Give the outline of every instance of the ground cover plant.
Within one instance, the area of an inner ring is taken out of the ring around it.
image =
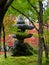
[[[0,65],[37,65],[37,60],[38,62],[37,58],[38,60],[38,55],[36,54],[31,55],[33,56],[21,56],[13,57],[8,54],[8,57],[6,59],[2,56],[4,55],[0,55]],[[43,56],[42,60],[43,58],[42,65],[49,65],[49,59],[47,63],[46,64],[46,59],[44,54],[43,52]]]

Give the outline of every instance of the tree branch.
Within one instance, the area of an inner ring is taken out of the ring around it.
[[[5,7],[9,7],[10,5],[14,0],[8,0],[5,6]]]
[[[8,8],[14,0],[7,0],[7,1],[4,8],[4,12],[6,12]]]
[[[4,4],[2,10],[1,8],[1,13],[0,13],[2,17],[3,20],[5,14],[8,9],[8,8],[14,0],[6,0]],[[4,1],[3,0],[3,2],[4,2]]]
[[[29,0],[27,0],[28,2],[31,6],[32,7],[33,7],[36,12],[39,13],[36,7],[37,6],[32,5]]]
[[[35,29],[38,31],[38,30],[32,21],[33,20],[30,20],[30,18],[25,14],[19,10],[15,8],[11,5],[12,8],[23,15],[31,22]]]

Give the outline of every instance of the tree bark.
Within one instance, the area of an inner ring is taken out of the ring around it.
[[[1,22],[0,22],[0,51],[1,51]],[[0,20],[1,21],[1,20]]]
[[[7,57],[6,54],[5,41],[5,34],[3,22],[3,19],[7,10],[10,5],[14,0],[0,0],[0,40],[1,38],[1,29],[3,26],[3,34],[4,32],[3,36],[4,42],[3,43],[4,51],[5,59]]]
[[[4,24],[3,27],[3,43],[4,53],[4,57],[7,58],[6,51],[5,39],[5,35]]]
[[[44,38],[42,38],[43,42],[44,52],[45,50],[45,56],[47,60],[48,58],[48,49],[46,44],[45,43]]]
[[[38,55],[38,65],[42,65],[42,53],[43,49],[42,48],[43,44],[42,40],[43,36],[43,6],[42,1],[39,0],[39,12],[38,16],[39,26],[39,32],[38,30],[39,37],[39,41],[38,48],[39,46]]]
[[[6,53],[5,41],[5,34],[3,22],[4,15],[1,14],[0,19],[0,40],[1,38],[1,33],[3,30],[3,43],[4,53],[4,57],[7,58]],[[1,42],[0,41],[0,43],[1,43]]]
[[[46,40],[46,45],[43,38],[44,45],[44,49],[45,51],[46,63],[48,59],[48,47],[47,46],[48,42]],[[48,40],[48,23],[46,23],[47,25],[47,36],[46,36]]]
[[[46,59],[47,61],[48,59],[48,49],[46,45],[44,44],[45,55]]]

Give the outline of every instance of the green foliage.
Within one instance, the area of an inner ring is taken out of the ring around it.
[[[32,35],[33,34],[28,34],[25,32],[16,32],[14,39],[15,38],[16,38],[20,40],[21,39],[22,40],[26,38],[30,38]]]
[[[44,14],[43,19],[45,23],[49,20],[49,6],[44,12]]]
[[[36,21],[37,17],[37,13],[36,12],[30,5],[27,1],[28,0],[23,1],[25,0],[14,0],[12,4],[15,8],[26,14],[28,16],[33,20],[34,18]],[[20,14],[21,13],[19,13],[11,8],[11,5],[8,9],[8,10],[6,14],[7,16],[7,14],[11,14],[16,15],[16,16]],[[31,4],[36,5],[37,5],[37,0],[33,1],[35,0],[30,0]]]
[[[24,13],[28,16],[30,16],[28,17],[32,20],[34,20],[32,19],[37,20],[38,15],[37,14],[35,10],[34,10],[32,6],[31,8],[31,5],[26,1],[28,0],[14,0],[12,4],[14,7]],[[8,9],[7,13],[6,14],[6,15],[11,14],[18,16],[20,13],[19,13],[15,10],[11,8],[11,5]],[[43,19],[43,21],[46,22],[47,22],[47,21],[49,18],[48,19],[49,13],[49,6],[44,12],[43,16],[44,14]],[[38,3],[39,5],[38,0],[30,0],[30,2],[34,7],[35,5],[38,11],[39,7]],[[44,0],[40,0],[42,1]]]
[[[12,16],[9,15],[7,17],[6,15],[3,21],[5,30],[5,34],[11,34],[12,32],[12,34],[17,32],[17,27],[12,25],[15,25],[15,21],[13,19],[14,16],[10,15]]]
[[[33,33],[33,36],[38,38],[38,36],[39,38],[38,33]]]
[[[43,35],[45,39],[45,43],[48,43],[49,45],[49,30],[45,29],[44,30],[44,34]]]
[[[15,27],[11,26],[10,26],[8,34],[9,33],[16,34],[17,30],[18,30],[17,27],[13,26]]]

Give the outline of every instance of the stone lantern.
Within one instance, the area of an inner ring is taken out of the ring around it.
[[[33,34],[28,34],[24,32],[27,30],[35,29],[34,28],[34,26],[29,25],[25,24],[25,22],[21,16],[19,17],[18,18],[16,26],[19,30],[20,28],[20,31],[16,31],[18,32],[11,37],[18,39],[15,41],[15,42],[13,47],[11,51],[13,52],[13,56],[22,55],[29,55],[33,53],[31,52],[30,51],[31,46],[27,43],[24,43],[24,39],[26,38],[30,38],[32,35]]]

